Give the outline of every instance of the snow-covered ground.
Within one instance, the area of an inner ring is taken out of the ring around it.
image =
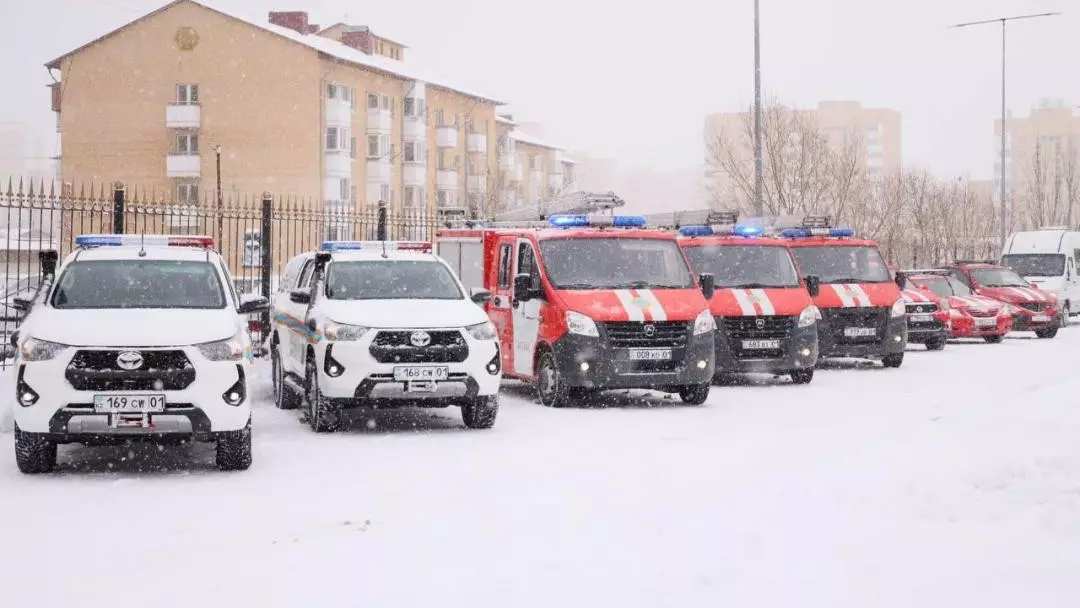
[[[315,436],[290,412],[275,411],[268,403],[268,387],[260,382],[255,465],[248,473],[218,474],[209,449],[61,449],[61,473],[33,478],[15,472],[10,433],[0,435],[0,606],[154,607],[191,606],[492,606],[705,606],[896,606],[1076,606],[1080,598],[1080,327],[1072,327],[1053,340],[1011,339],[1000,345],[952,344],[940,354],[913,347],[901,370],[835,368],[820,372],[812,384],[715,388],[706,406],[688,407],[667,399],[611,395],[598,408],[545,410],[520,388],[506,388],[499,421],[492,431],[463,430],[457,411],[380,413],[372,429],[361,420],[347,433]]]

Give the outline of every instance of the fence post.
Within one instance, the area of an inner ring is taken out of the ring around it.
[[[125,210],[125,191],[123,183],[117,181],[114,185],[113,198],[113,232],[116,234],[123,234],[125,222],[124,220]]]
[[[261,295],[269,300],[271,292],[271,280],[273,261],[271,245],[272,215],[272,194],[264,191],[262,199],[261,214],[261,241],[260,246],[261,260]],[[270,327],[270,313],[268,309],[261,314],[262,320],[263,337],[269,335]]]
[[[381,241],[387,241],[387,215],[386,202],[380,200],[378,204],[377,217],[377,235],[376,240]]]

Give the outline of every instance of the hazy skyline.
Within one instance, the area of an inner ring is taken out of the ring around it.
[[[662,172],[702,164],[702,127],[706,113],[746,109],[753,97],[752,0],[706,3],[671,0],[662,9],[587,1],[549,0],[522,17],[505,2],[466,0],[450,3],[351,3],[338,0],[208,0],[265,19],[269,10],[307,10],[312,22],[328,25],[338,21],[369,25],[376,32],[407,44],[406,61],[418,61],[460,83],[471,85],[507,101],[516,118],[545,125],[545,138],[570,149],[617,160],[622,166],[650,166]],[[1064,16],[1009,24],[1009,109],[1023,116],[1043,98],[1064,98],[1070,105],[1080,100],[1080,86],[1069,69],[1080,43],[1068,36],[1080,22],[1080,10],[1065,0],[957,0],[947,3],[919,0],[891,3],[844,0],[761,0],[763,86],[767,95],[791,106],[810,107],[823,100],[855,100],[867,107],[888,107],[903,113],[903,159],[946,176],[970,172],[973,178],[991,178],[994,159],[994,121],[1000,114],[1000,28],[994,25],[957,30],[946,29],[952,23],[1033,12],[1062,11]],[[14,27],[0,42],[9,94],[0,99],[0,122],[29,122],[48,137],[55,125],[45,85],[50,81],[44,63],[166,3],[162,0],[9,0],[0,6],[0,18]]]

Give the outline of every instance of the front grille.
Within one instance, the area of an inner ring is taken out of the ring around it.
[[[868,344],[880,342],[885,336],[889,309],[885,308],[826,308],[821,310],[824,328],[828,341],[835,344]],[[872,336],[849,336],[845,334],[845,328],[876,328],[876,333]]]
[[[736,317],[717,317],[717,325],[725,335],[733,356],[738,359],[751,358],[778,358],[783,356],[787,349],[791,333],[795,325],[796,318],[792,316],[740,316]],[[760,340],[762,339],[775,339],[780,340],[779,347],[774,349],[743,349],[743,340]]]
[[[975,317],[996,317],[999,311],[996,309],[984,309],[968,308],[967,311],[970,316]]]
[[[182,350],[151,350],[139,351],[117,350],[80,350],[75,353],[65,372],[65,377],[75,390],[116,391],[143,390],[184,390],[195,381],[196,374],[193,365]],[[134,370],[127,370],[120,367],[117,360],[120,355],[127,352],[138,352],[143,358],[142,364]]]
[[[1049,304],[1045,302],[1026,302],[1019,305],[1030,311],[1035,312],[1042,312],[1046,310],[1049,306]]]
[[[404,330],[402,331],[380,331],[375,337],[369,349],[373,358],[380,363],[457,363],[465,361],[469,354],[468,344],[459,330],[426,331],[422,330]],[[415,346],[410,338],[417,332],[427,333],[431,341],[423,346]]]
[[[661,321],[652,322],[611,322],[602,324],[607,338],[612,346],[616,348],[677,348],[686,346],[691,323],[685,322]]]
[[[932,313],[938,311],[938,306],[934,303],[909,303],[905,305],[907,314],[919,314]]]

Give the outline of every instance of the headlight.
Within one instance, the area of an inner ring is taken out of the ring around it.
[[[497,337],[496,329],[494,325],[491,321],[486,321],[481,323],[469,326],[464,329],[475,339],[481,341],[486,341],[495,340]]]
[[[354,341],[358,340],[369,331],[368,327],[354,325],[340,324],[329,320],[325,325],[323,333],[327,339],[334,341]]]
[[[798,327],[809,327],[815,323],[819,315],[817,307],[813,305],[809,305],[801,313],[798,320]]]
[[[705,309],[696,317],[694,324],[694,335],[698,335],[710,332],[716,329],[715,321],[709,309]]]
[[[906,315],[906,304],[903,299],[899,299],[891,306],[891,316],[895,318],[896,317],[901,317]]]
[[[195,345],[204,357],[211,361],[240,361],[243,357],[246,344],[243,335],[239,333],[228,339],[220,341]]]
[[[21,353],[24,360],[30,362],[51,360],[58,354],[69,346],[67,345],[28,337],[23,343],[21,347]]]
[[[599,337],[598,329],[595,323],[591,318],[584,314],[572,311],[567,311],[565,317],[567,326],[570,333],[586,336]]]

